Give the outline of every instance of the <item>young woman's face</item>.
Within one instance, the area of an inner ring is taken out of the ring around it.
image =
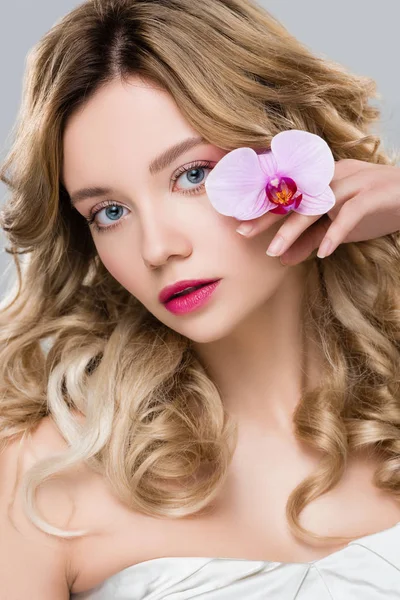
[[[265,305],[295,269],[282,266],[279,259],[269,257],[264,253],[282,221],[253,239],[246,239],[235,231],[239,222],[234,218],[221,215],[211,206],[204,188],[204,183],[211,170],[227,151],[205,142],[188,149],[161,170],[151,174],[149,167],[153,160],[178,142],[200,136],[185,120],[170,95],[135,77],[130,79],[130,85],[116,81],[99,91],[87,103],[83,109],[71,117],[65,130],[64,143],[63,182],[72,199],[81,188],[96,187],[109,188],[109,192],[100,196],[85,198],[74,205],[85,218],[99,210],[90,229],[99,257],[113,277],[134,296],[159,320],[172,329],[197,342],[212,341],[228,334],[253,312]],[[165,286],[187,279],[222,279],[206,305],[189,313],[177,315],[169,311],[159,300],[159,294]]]

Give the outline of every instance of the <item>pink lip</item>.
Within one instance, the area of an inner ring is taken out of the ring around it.
[[[216,281],[216,279],[209,279],[205,280],[184,280],[171,285],[164,288],[159,295],[159,301],[164,304],[169,300],[172,295],[182,291],[186,288],[198,286]]]
[[[165,303],[165,307],[171,312],[175,314],[185,314],[193,311],[204,305],[209,299],[221,281],[222,280],[216,280],[218,281],[211,282],[207,285],[182,296],[177,297],[170,300]]]

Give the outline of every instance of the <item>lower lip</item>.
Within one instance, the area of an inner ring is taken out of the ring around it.
[[[173,299],[163,305],[171,312],[175,314],[185,314],[193,311],[204,305],[209,299],[221,280],[218,280],[183,296],[180,296]]]

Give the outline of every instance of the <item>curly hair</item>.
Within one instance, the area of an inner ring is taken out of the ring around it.
[[[373,78],[351,74],[335,62],[313,55],[270,14],[251,0],[86,0],[56,23],[28,53],[22,99],[12,146],[2,166],[0,178],[11,190],[0,216],[18,276],[0,304],[0,448],[15,436],[29,437],[42,419],[50,415],[69,447],[63,454],[46,458],[25,472],[22,490],[25,511],[38,528],[54,536],[78,537],[88,532],[57,529],[42,517],[36,503],[37,486],[82,462],[105,477],[115,495],[129,508],[154,517],[180,518],[206,510],[222,488],[237,441],[237,425],[226,412],[219,391],[195,355],[191,341],[163,324],[111,276],[100,260],[85,219],[72,207],[61,177],[63,131],[69,117],[109,82],[138,75],[170,93],[187,121],[210,143],[229,151],[239,147],[268,148],[273,136],[285,129],[303,129],[325,138],[336,160],[351,159],[394,165],[395,159],[381,149],[381,140],[369,129],[381,112],[368,101],[378,96]],[[313,251],[306,264],[317,272],[318,289],[312,293],[307,284],[302,309],[304,332],[321,348],[326,370],[321,386],[304,393],[294,413],[295,436],[320,453],[316,470],[292,491],[285,510],[292,533],[304,539],[328,539],[301,527],[298,517],[306,505],[339,483],[351,452],[367,450],[379,460],[373,483],[396,496],[400,495],[400,235],[390,234],[371,241],[342,244],[322,262]]]

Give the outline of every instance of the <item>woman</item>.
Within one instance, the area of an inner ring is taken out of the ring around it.
[[[12,191],[2,213],[2,224],[19,271],[19,293],[3,300],[0,329],[2,476],[2,587],[8,597],[113,599],[210,598],[362,598],[400,598],[400,524],[399,284],[399,172],[368,128],[380,113],[368,104],[375,83],[312,55],[263,9],[249,0],[88,0],[60,20],[29,54],[21,115],[15,141],[0,176]],[[265,214],[252,221],[260,230],[248,239],[237,234],[238,219],[215,210],[205,193],[207,177],[236,148],[251,148],[262,154],[281,131],[303,130],[326,140],[335,160],[335,207],[323,216]],[[264,253],[279,230],[298,258],[289,265]],[[315,253],[326,233],[337,248],[323,260]],[[170,295],[209,282],[186,300],[167,301]]]

